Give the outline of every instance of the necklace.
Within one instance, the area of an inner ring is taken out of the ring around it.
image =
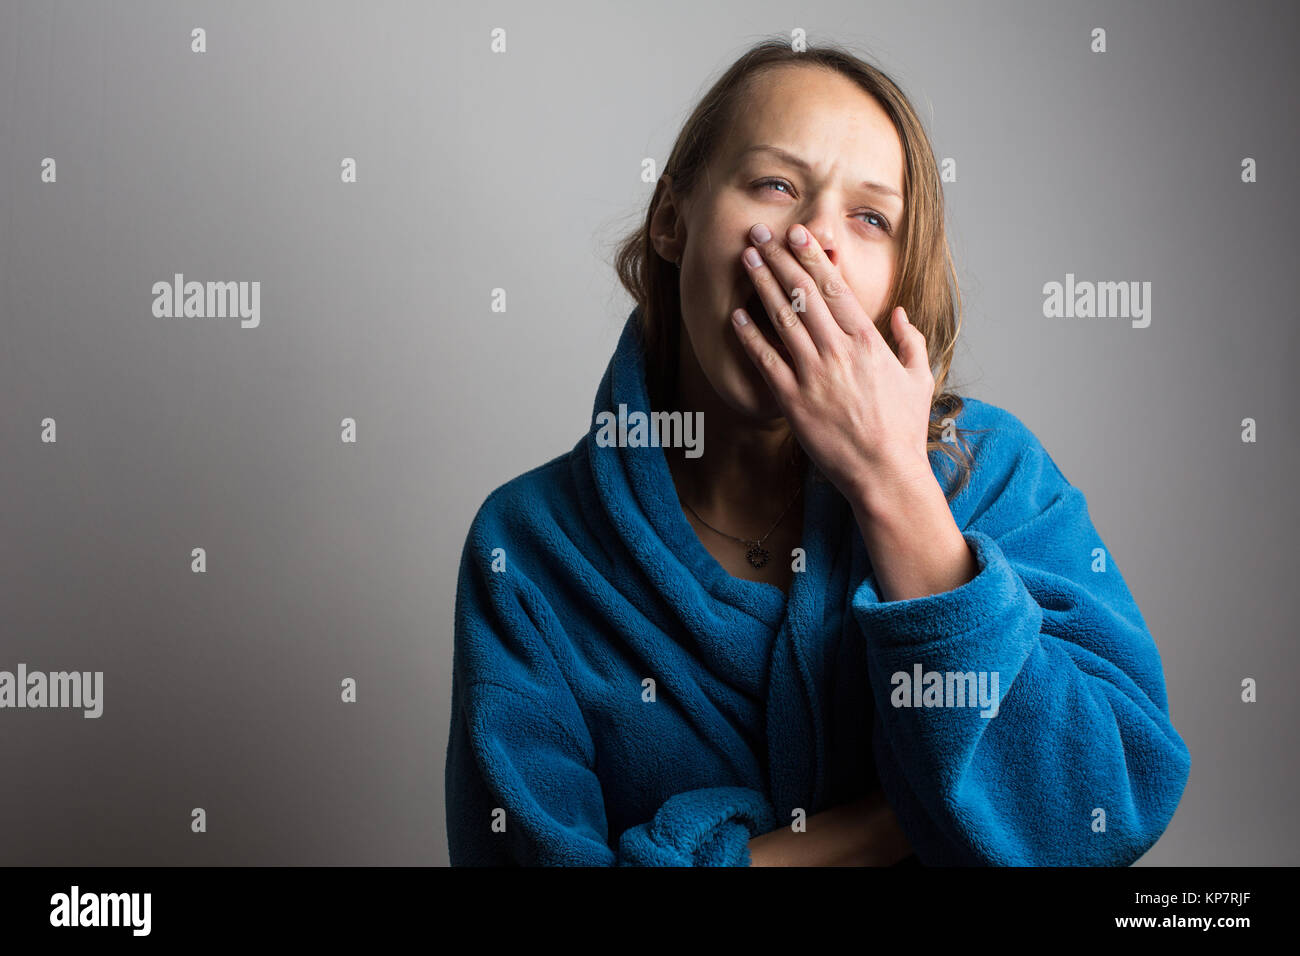
[[[770,558],[770,552],[761,545],[769,537],[784,518],[802,491],[802,485],[795,493],[774,525],[761,537],[757,539],[744,539],[733,536],[714,527],[704,520],[688,502],[682,502],[701,523],[716,533],[746,546],[746,558],[753,567],[762,568],[767,564]]]

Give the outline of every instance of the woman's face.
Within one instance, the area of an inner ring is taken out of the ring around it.
[[[762,308],[741,259],[752,226],[761,222],[788,248],[787,229],[799,222],[812,232],[873,320],[882,320],[899,250],[898,231],[902,223],[903,150],[890,118],[873,98],[847,78],[821,68],[792,65],[768,70],[753,80],[747,102],[691,195],[680,201],[662,201],[651,226],[659,253],[670,259],[681,256],[682,390],[702,387],[701,374],[723,402],[746,417],[766,420],[781,416],[780,408],[758,369],[741,347],[729,317],[736,308],[745,307],[774,345],[780,340]]]

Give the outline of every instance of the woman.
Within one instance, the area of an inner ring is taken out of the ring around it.
[[[1091,523],[1083,495],[1068,483],[1035,436],[1008,411],[943,390],[960,322],[935,156],[913,108],[889,77],[845,51],[829,47],[796,53],[774,40],[751,48],[715,84],[678,136],[644,223],[619,254],[619,274],[636,302],[597,394],[591,430],[570,452],[494,490],[476,515],[463,551],[457,599],[451,729],[446,764],[447,823],[452,864],[659,865],[1130,864],[1154,844],[1172,817],[1190,769],[1189,751],[1170,723],[1159,654],[1130,593]],[[705,424],[704,444],[627,425],[641,415],[671,410]]]

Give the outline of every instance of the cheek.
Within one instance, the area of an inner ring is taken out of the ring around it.
[[[867,313],[877,320],[888,305],[886,298],[894,273],[895,256],[891,253],[879,252],[865,257],[859,262],[855,263],[851,274],[842,268],[858,302]]]
[[[699,297],[689,300],[684,296],[682,306],[684,340],[682,345],[692,348],[698,362],[710,379],[714,379],[732,361],[725,336],[729,331],[721,319],[717,305],[706,298]]]
[[[701,281],[693,296],[690,287],[694,281],[689,279],[683,286],[682,312],[683,318],[684,345],[691,347],[701,369],[716,388],[732,391],[741,379],[747,378],[752,362],[745,353],[731,323],[730,313],[735,295],[733,278],[726,283],[719,281]]]
[[[728,329],[730,311],[735,304],[738,281],[735,267],[728,269],[725,262],[714,256],[708,260],[689,263],[683,273],[680,288],[683,316],[703,347],[705,340],[720,341]]]
[[[696,358],[712,380],[746,378],[746,366],[753,365],[742,349],[731,325],[730,313],[740,302],[740,292],[750,287],[740,256],[747,244],[745,218],[715,208],[703,221],[705,225],[691,234],[691,257],[684,262],[679,286],[684,329],[694,347]]]

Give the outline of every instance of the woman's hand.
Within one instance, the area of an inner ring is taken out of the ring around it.
[[[751,866],[891,866],[908,856],[912,849],[881,789],[877,788],[865,797],[852,803],[833,807],[808,818],[806,832],[797,832],[786,826],[750,839]]]
[[[934,478],[927,457],[928,428],[935,384],[923,334],[908,321],[901,305],[891,315],[893,334],[899,346],[897,358],[840,273],[807,229],[797,223],[788,230],[789,248],[760,223],[749,234],[759,255],[747,248],[743,263],[789,355],[789,362],[769,342],[743,309],[733,314],[733,324],[747,352],[767,381],[804,450],[850,503],[865,502],[881,488],[895,488]],[[802,289],[802,312],[791,304]]]

